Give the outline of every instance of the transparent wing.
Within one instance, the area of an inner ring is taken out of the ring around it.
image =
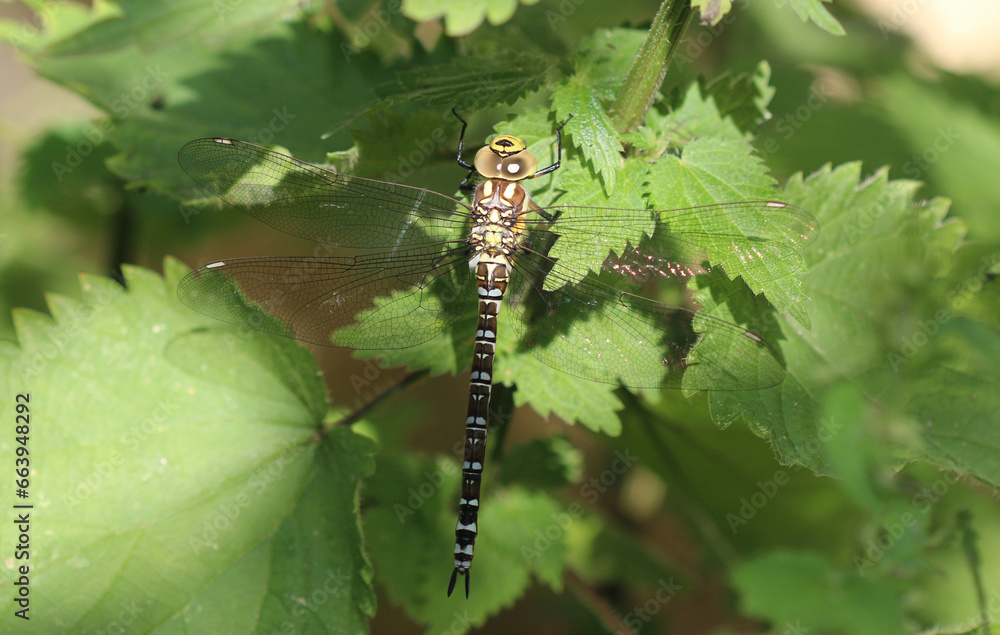
[[[517,281],[515,295],[509,305],[514,318],[510,321],[521,346],[547,365],[585,379],[607,383],[619,383],[636,388],[682,388],[694,390],[750,390],[775,385],[783,379],[785,371],[781,357],[757,335],[734,324],[679,307],[654,301],[616,288],[590,275],[581,279],[575,274],[568,277],[557,271],[556,263],[540,254],[520,253],[514,270]],[[541,278],[562,284],[553,291],[542,290]]]
[[[818,224],[812,215],[798,207],[775,201],[743,201],[739,202],[658,211],[567,206],[546,207],[541,212],[555,220],[541,225],[525,243],[532,250],[545,253],[564,264],[555,266],[569,279],[579,279],[571,272],[603,269],[642,282],[649,280],[683,281],[704,270],[703,263],[737,265],[740,273],[749,273],[757,282],[787,276],[786,260],[818,236]],[[555,289],[553,281],[547,281],[544,288]],[[558,241],[548,237],[550,231],[559,236]],[[550,250],[543,245],[554,242]]]
[[[209,192],[251,216],[285,233],[328,244],[355,248],[403,249],[461,238],[468,230],[468,215],[455,209],[469,209],[453,198],[423,189],[336,173],[246,142],[220,138],[205,138],[189,142],[179,151],[178,160],[184,171]]]
[[[477,308],[474,284],[468,270],[468,249],[464,247],[446,251],[414,250],[339,258],[243,258],[211,263],[193,271],[180,282],[177,296],[188,306],[218,320],[319,345],[381,350],[413,346],[431,339]]]

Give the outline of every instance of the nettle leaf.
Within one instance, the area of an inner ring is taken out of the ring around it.
[[[492,25],[497,26],[506,22],[513,16],[519,2],[525,5],[537,4],[538,0],[404,0],[402,6],[403,14],[416,21],[444,18],[448,36],[460,36],[470,34],[486,19]]]
[[[388,110],[370,114],[365,127],[353,126],[350,131],[360,158],[355,169],[350,170],[351,174],[391,182],[410,182],[420,185],[416,178],[410,178],[413,173],[440,158],[440,154],[449,153],[454,156],[455,148],[453,144],[454,120],[450,112],[446,116],[430,111],[423,110],[405,117]]]
[[[563,130],[572,136],[574,146],[580,149],[597,174],[601,175],[609,194],[616,190],[616,175],[623,165],[622,148],[618,135],[611,120],[598,100],[586,72],[579,72],[554,90],[552,98],[553,106],[562,122],[571,117]]]
[[[120,12],[113,17],[99,21],[71,37],[51,44],[46,51],[47,55],[60,56],[92,54],[135,45],[146,51],[172,46],[185,38],[210,36],[221,39],[231,35],[254,30],[275,22],[293,20],[301,15],[309,3],[287,0],[277,3],[266,0],[246,0],[239,3],[218,2],[210,4],[193,0],[186,0],[166,6],[134,0],[121,0],[115,3]]]
[[[731,574],[732,581],[741,594],[741,608],[748,614],[794,628],[798,625],[850,635],[904,632],[902,585],[874,576],[866,577],[854,570],[840,570],[819,553],[784,551],[776,551],[749,560],[735,566]]]
[[[717,25],[731,10],[733,4],[732,0],[692,0],[692,7],[699,9],[701,17],[702,24],[707,24],[713,26]]]
[[[504,455],[499,478],[506,484],[519,484],[531,488],[555,488],[581,482],[584,456],[569,439],[562,435],[558,435],[544,439],[535,439],[517,446],[508,451]]]
[[[738,129],[747,132],[753,131],[762,123],[772,117],[768,107],[777,90],[770,85],[771,69],[767,61],[761,61],[752,73],[731,76],[728,72],[715,78],[704,89],[705,95],[714,101],[721,116],[731,118]]]
[[[613,28],[599,31],[581,42],[578,58],[587,69],[588,79],[593,88],[598,99],[609,101],[614,99],[616,92],[624,82],[642,45],[648,35],[648,31],[637,29]]]
[[[592,232],[563,232],[548,254],[582,279],[589,271],[599,271],[611,251],[622,255],[628,243],[636,247],[644,235],[652,235],[657,225],[652,212],[626,213],[621,210],[644,210],[647,204],[642,195],[649,176],[649,163],[636,159],[629,159],[619,173],[619,195],[609,195],[592,174],[576,158],[565,162],[566,172],[560,176],[557,187],[566,194],[557,198],[555,212],[562,205],[580,205],[588,209],[566,209],[553,225],[553,231],[558,234],[561,220],[568,226],[579,216],[587,218]],[[552,290],[561,284],[553,278],[545,281],[545,290]],[[602,240],[595,240],[595,234],[603,231]]]
[[[377,570],[393,572],[385,577],[389,600],[406,608],[408,615],[428,626],[428,632],[462,632],[483,624],[491,616],[510,605],[525,592],[533,574],[558,591],[566,558],[565,533],[574,520],[550,497],[517,489],[498,490],[488,464],[483,482],[479,531],[471,573],[471,598],[458,591],[449,598],[445,593],[453,565],[454,531],[461,470],[457,459],[432,459],[400,454],[385,457],[385,464],[365,485],[365,521],[366,535]]]
[[[56,55],[49,52],[35,61],[41,74],[84,95],[107,115],[86,128],[87,143],[68,148],[66,157],[55,167],[61,174],[82,161],[94,161],[89,145],[109,140],[120,152],[107,163],[116,174],[136,185],[148,185],[187,200],[204,196],[177,166],[177,152],[186,142],[199,137],[225,136],[263,144],[281,144],[293,155],[315,162],[323,160],[325,151],[350,146],[346,128],[324,143],[321,138],[333,122],[343,122],[369,102],[372,89],[390,79],[389,71],[369,55],[352,57],[339,36],[321,32],[302,24],[255,16],[268,24],[266,28],[241,28],[204,40],[179,39],[160,42],[148,49],[138,49],[134,42],[117,43],[91,55]],[[186,219],[198,211],[180,207]],[[162,20],[185,20],[184,16],[162,16]]]
[[[735,143],[746,142],[753,136],[734,125],[732,118],[725,118],[721,111],[723,105],[716,100],[711,87],[705,89],[706,96],[701,95],[703,91],[700,86],[693,84],[687,90],[676,109],[666,117],[661,117],[652,109],[648,115],[646,125],[652,127],[661,135],[667,134],[684,141],[695,140],[699,138],[718,138],[731,141]]]
[[[507,384],[516,384],[515,402],[517,406],[528,404],[543,417],[555,413],[568,422],[579,422],[591,430],[617,436],[621,430],[621,424],[616,413],[624,407],[615,392],[617,386],[585,380],[565,372],[559,372],[535,358],[530,352],[517,350],[517,343],[509,337],[504,341],[498,341],[498,358],[495,370],[495,379]],[[499,328],[508,333],[507,322],[502,316]]]
[[[130,628],[149,632],[168,623],[204,631],[231,617],[225,628],[243,631],[278,630],[282,623],[305,629],[321,624],[337,632],[364,632],[366,618],[374,613],[370,566],[365,559],[357,513],[359,479],[371,470],[371,442],[344,429],[317,436],[327,408],[323,382],[308,351],[290,341],[232,329],[195,331],[219,324],[182,306],[174,292],[186,269],[168,260],[165,280],[145,270],[126,266],[127,291],[108,279],[83,276],[83,301],[51,297],[52,318],[24,310],[14,316],[20,344],[0,343],[4,394],[30,393],[32,419],[46,423],[33,428],[31,444],[34,472],[31,493],[46,504],[48,549],[36,553],[34,591],[61,600],[33,618],[40,630],[102,630],[119,616],[124,605],[139,607]],[[303,613],[299,599],[323,592],[328,600]],[[0,529],[4,541],[14,541],[12,524]]]
[[[681,157],[664,156],[650,167],[650,201],[655,208],[666,209],[727,202],[773,200],[782,198],[764,164],[731,121],[720,118],[713,102],[702,99],[697,88],[692,86],[683,106],[673,118],[682,125],[698,135],[685,146]],[[807,297],[796,274],[804,270],[804,261],[796,249],[811,239],[816,229],[810,219],[800,222],[780,208],[766,208],[758,213],[734,217],[728,231],[703,227],[698,214],[687,215],[670,226],[671,231],[680,235],[691,234],[693,241],[705,249],[712,265],[722,265],[728,277],[741,277],[755,293],[763,293],[779,311],[787,312],[807,327],[810,321],[803,305]],[[753,250],[734,250],[731,236],[737,237],[737,242],[753,243]],[[775,243],[754,243],[753,236],[778,236]],[[754,251],[763,254],[764,258],[753,257]]]
[[[418,70],[397,72],[395,81],[378,87],[374,91],[383,101],[377,106],[384,107],[402,103],[442,106],[450,110],[453,106],[461,113],[475,112],[503,104],[512,104],[526,94],[536,91],[544,82],[547,63],[541,56],[526,52],[503,50],[485,56],[471,55],[455,57],[450,63],[424,67]]]
[[[832,0],[783,0],[779,4],[787,4],[803,22],[810,20],[818,26],[829,33],[835,35],[845,35],[846,33],[840,24],[829,12],[823,3],[828,3]]]
[[[725,426],[742,413],[756,432],[770,438],[783,462],[803,464],[823,474],[832,471],[819,439],[837,433],[844,424],[821,418],[823,395],[839,382],[850,382],[884,414],[885,426],[911,420],[911,434],[923,442],[900,450],[900,460],[924,459],[973,475],[993,485],[1000,483],[1000,460],[993,414],[1000,408],[997,361],[987,353],[998,348],[995,311],[985,325],[963,315],[966,306],[976,297],[997,258],[997,249],[981,251],[982,266],[976,270],[964,262],[951,274],[959,231],[941,222],[947,212],[946,200],[914,205],[912,198],[918,183],[888,180],[883,170],[859,185],[860,167],[852,163],[833,170],[827,167],[805,180],[795,176],[786,189],[787,200],[813,210],[824,229],[815,243],[801,252],[809,266],[802,278],[804,290],[811,298],[812,329],[806,332],[783,316],[760,315],[760,322],[746,324],[780,347],[789,372],[780,386],[750,393],[710,393],[710,408],[716,422]],[[729,307],[716,304],[707,292],[696,296],[709,314],[733,320]]]
[[[380,357],[385,366],[406,364],[411,371],[427,369],[433,374],[457,373],[468,367],[473,356],[477,306],[474,277],[464,268],[459,268],[437,279],[425,290],[417,286],[376,298],[374,307],[355,316],[356,323],[340,329],[332,334],[332,343],[347,346],[358,335],[362,340],[374,325],[383,322],[399,323],[400,316],[405,316],[406,326],[392,332],[384,338],[385,350],[362,350],[355,352],[358,358]],[[445,329],[443,333],[416,345],[412,344],[417,332],[434,333]]]

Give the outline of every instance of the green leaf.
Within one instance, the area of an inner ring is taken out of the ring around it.
[[[761,61],[753,73],[740,75],[733,77],[728,73],[719,76],[712,80],[705,89],[705,95],[713,99],[722,117],[729,117],[738,128],[745,132],[752,132],[762,123],[772,117],[768,107],[777,90],[770,85],[771,71],[770,65],[765,61]]]
[[[828,3],[832,0],[780,0],[779,5],[787,4],[803,22],[810,20],[824,30],[833,35],[837,35],[844,36],[846,32],[837,20],[830,14],[828,10],[823,4],[824,2]]]
[[[682,157],[665,156],[650,167],[650,201],[655,208],[667,209],[726,202],[782,199],[764,165],[731,121],[720,118],[714,104],[701,98],[696,87],[692,87],[681,107],[673,118],[696,136],[684,147]],[[804,306],[807,297],[796,274],[804,270],[804,259],[794,250],[798,223],[790,223],[788,216],[779,209],[769,210],[765,213],[733,220],[729,231],[702,227],[697,214],[688,215],[682,222],[671,223],[670,231],[682,235],[691,233],[706,251],[712,265],[722,265],[728,277],[741,277],[755,294],[763,293],[778,310],[789,313],[806,327],[811,323]],[[759,246],[768,258],[753,258],[733,249],[729,236],[772,235],[789,238],[782,243]]]
[[[699,9],[701,16],[701,23],[713,26],[717,25],[732,9],[733,0],[693,0],[692,7]]]
[[[583,40],[580,44],[580,50],[576,60],[579,68],[586,68],[587,78],[598,99],[609,101],[614,99],[615,93],[623,83],[636,58],[647,36],[647,31],[639,29],[616,28],[608,30],[602,30]]]
[[[653,235],[657,224],[652,213],[628,215],[626,222],[619,209],[642,209],[646,207],[642,194],[648,180],[650,167],[646,162],[635,159],[626,160],[622,170],[618,172],[619,194],[613,195],[606,192],[588,169],[577,158],[564,162],[557,186],[566,193],[558,199],[557,204],[587,206],[586,210],[567,210],[559,219],[571,223],[574,213],[584,214],[588,219],[607,218],[607,241],[594,241],[591,234],[585,235],[581,232],[565,232],[547,254],[581,277],[589,271],[599,271],[610,251],[623,254],[627,243],[637,246],[644,235]],[[545,290],[553,289],[560,285],[553,279],[546,279]],[[559,233],[559,221],[554,224],[554,232]],[[593,227],[600,227],[600,222],[595,220]]]
[[[410,616],[428,626],[428,632],[465,632],[511,604],[526,591],[531,572],[551,586],[559,589],[565,556],[564,536],[575,520],[547,496],[514,489],[496,491],[488,464],[483,484],[478,536],[471,572],[471,594],[468,600],[457,590],[450,599],[445,593],[452,568],[455,522],[461,470],[455,460],[419,459],[403,454],[386,456],[384,465],[366,484],[365,532],[377,571],[392,571],[384,576],[390,601],[405,608]],[[456,623],[456,610],[462,619]]]
[[[37,553],[33,591],[62,600],[32,617],[40,630],[102,629],[131,601],[140,607],[130,627],[149,632],[188,609],[195,622],[209,624],[228,615],[258,631],[282,622],[304,626],[315,621],[361,629],[375,608],[357,520],[357,489],[360,476],[370,470],[371,443],[343,429],[316,441],[326,409],[325,389],[309,352],[292,342],[236,330],[192,331],[215,323],[181,306],[174,290],[185,268],[170,260],[165,264],[166,280],[139,268],[125,267],[128,292],[108,279],[83,276],[83,301],[51,296],[51,318],[23,310],[14,317],[20,344],[0,343],[0,385],[11,404],[15,393],[31,393],[33,469],[31,498],[50,501],[46,508],[48,549]],[[296,610],[299,598],[320,590],[332,571],[338,576],[338,597],[306,615]],[[4,541],[15,541],[13,524],[0,529]]]
[[[839,570],[821,555],[809,552],[775,551],[737,565],[731,573],[731,580],[741,594],[741,609],[750,615],[767,620],[788,630],[802,628],[834,631],[845,635],[904,632],[901,590],[892,582],[865,577],[852,570]]]
[[[970,238],[996,241],[1000,238],[994,204],[1000,194],[1000,190],[991,170],[991,160],[1000,150],[1000,125],[987,109],[970,104],[967,94],[972,88],[948,90],[948,86],[919,81],[907,74],[895,74],[885,78],[879,101],[886,111],[886,123],[905,139],[907,152],[895,167],[903,177],[928,181],[940,191],[946,192],[969,225]]]
[[[559,435],[545,439],[536,439],[518,446],[505,453],[499,480],[507,485],[518,484],[531,488],[550,488],[561,487],[579,482],[582,476],[583,456],[565,436]]]
[[[41,72],[56,82],[78,90],[110,116],[93,123],[84,133],[91,145],[109,140],[120,152],[108,162],[113,171],[135,185],[149,185],[187,199],[202,196],[176,164],[177,151],[190,139],[209,136],[226,136],[264,144],[279,142],[295,155],[319,162],[327,150],[350,145],[346,129],[324,144],[320,139],[333,122],[343,121],[371,101],[371,90],[389,79],[390,73],[368,55],[344,59],[344,40],[306,27],[271,19],[266,29],[226,31],[227,37],[189,42],[183,40],[145,50],[130,42],[89,55],[49,55],[35,60]],[[73,163],[95,160],[86,146],[60,169],[75,170]],[[200,212],[182,206],[178,211],[188,220]]]
[[[595,92],[585,73],[578,73],[554,90],[552,98],[553,105],[559,118],[564,121],[572,116],[566,125],[564,131],[573,137],[574,146],[580,149],[597,174],[601,174],[609,195],[615,191],[617,171],[622,168],[621,144],[612,122],[595,96]]]
[[[144,51],[170,47],[183,38],[209,36],[222,39],[247,31],[253,31],[280,20],[293,20],[302,15],[304,8],[310,4],[288,0],[276,3],[265,0],[243,0],[238,4],[223,2],[209,4],[195,0],[186,0],[168,5],[161,5],[133,0],[119,0],[115,4],[121,13],[97,22],[85,30],[48,46],[45,55],[59,57],[74,55],[90,55],[135,46]]]
[[[615,413],[623,407],[615,392],[616,387],[610,384],[601,384],[582,379],[565,372],[552,372],[552,368],[526,352],[513,353],[516,343],[507,338],[506,342],[499,342],[496,379],[508,384],[516,383],[515,404],[519,406],[530,403],[533,409],[544,417],[553,412],[569,423],[578,422],[595,431],[605,432],[613,437],[620,433],[621,425]],[[501,322],[500,329],[505,327]]]
[[[405,315],[410,329],[394,332],[384,340],[385,350],[358,352],[359,357],[381,357],[385,365],[407,364],[411,370],[429,369],[433,374],[450,373],[455,374],[468,366],[473,356],[474,333],[477,319],[473,278],[460,270],[454,270],[432,282],[427,289],[415,287],[376,298],[375,305],[355,318],[356,323],[340,329],[333,334],[332,341],[346,346],[357,335],[363,336],[371,326],[382,321],[399,320],[400,305],[413,308]],[[414,334],[421,330],[427,333],[434,333],[446,328],[443,334],[413,346]],[[368,325],[360,324],[362,318]]]
[[[325,633],[368,633],[365,618],[375,614],[375,598],[371,588],[372,568],[362,550],[358,508],[358,487],[361,477],[372,473],[371,442],[345,429],[333,430],[316,457],[316,468],[292,513],[273,535],[227,569],[191,602],[185,610],[160,628],[166,632],[277,631],[294,622],[301,630]]]
[[[468,55],[454,58],[450,63],[424,67],[418,70],[397,72],[395,81],[378,87],[375,92],[382,100],[381,107],[405,103],[454,107],[462,113],[479,111],[501,104],[512,104],[526,94],[538,90],[545,78],[545,59],[534,53],[504,50],[486,55]]]
[[[444,18],[446,26],[446,33],[450,36],[461,36],[471,33],[486,19],[495,26],[505,23],[513,16],[519,2],[525,5],[534,5],[539,0],[404,0],[402,7],[404,14],[416,21]]]
[[[119,18],[124,14],[116,3],[96,3],[93,7],[74,3],[65,3],[42,0],[34,0],[25,4],[30,5],[37,15],[44,15],[44,28],[37,28],[38,22],[34,20],[0,20],[0,39],[26,52],[36,53],[75,37],[80,33],[105,21]]]
[[[433,164],[443,153],[454,157],[453,124],[450,115],[446,120],[438,113],[430,111],[420,111],[404,118],[390,110],[369,114],[366,127],[351,127],[351,134],[359,154],[357,165],[344,170],[353,174],[390,182],[410,182],[421,185],[420,177],[412,177],[418,171],[422,177],[427,175],[426,167]]]
[[[724,426],[742,413],[756,432],[771,438],[783,462],[800,463],[824,474],[831,470],[819,439],[848,432],[843,421],[820,418],[824,393],[843,381],[853,384],[882,414],[867,418],[870,434],[894,440],[896,462],[925,459],[975,476],[992,484],[1000,483],[992,413],[998,408],[997,361],[988,351],[999,350],[994,310],[987,325],[962,317],[966,305],[976,298],[997,257],[997,248],[979,250],[979,268],[964,263],[954,274],[950,270],[957,243],[955,224],[940,224],[947,211],[947,201],[913,204],[916,183],[888,180],[883,171],[859,184],[859,166],[852,164],[833,170],[826,168],[804,181],[796,176],[787,187],[787,200],[811,209],[824,227],[816,243],[801,252],[810,266],[802,278],[805,292],[812,297],[813,330],[806,332],[780,316],[776,321],[761,313],[761,322],[747,325],[779,345],[789,371],[782,385],[750,394],[714,392],[709,397],[714,420]],[[729,314],[702,293],[697,297],[709,313],[724,318]]]

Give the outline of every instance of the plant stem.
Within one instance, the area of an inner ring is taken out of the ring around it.
[[[407,375],[398,382],[388,388],[371,400],[332,424],[325,424],[323,428],[342,427],[351,426],[376,407],[413,383],[425,377],[429,374],[429,370],[421,370]]]
[[[670,59],[694,12],[689,0],[664,0],[654,20],[647,36],[611,109],[612,118],[619,133],[629,132],[640,124],[657,93],[668,69]]]

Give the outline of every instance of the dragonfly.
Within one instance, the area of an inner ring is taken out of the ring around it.
[[[562,124],[556,128],[556,161],[542,169],[522,138],[500,133],[478,151],[471,164],[463,158],[467,122],[462,121],[456,162],[469,172],[460,188],[473,191],[469,203],[423,188],[340,173],[250,143],[226,138],[205,138],[188,142],[178,153],[183,171],[215,196],[279,231],[321,243],[363,252],[353,256],[257,257],[215,261],[194,270],[179,283],[178,297],[191,308],[218,320],[318,345],[384,351],[417,346],[452,330],[473,343],[454,557],[448,596],[463,575],[467,599],[476,537],[494,365],[501,325],[512,332],[519,351],[526,351],[551,368],[589,380],[636,388],[682,388],[686,390],[754,390],[781,383],[786,371],[778,353],[759,335],[733,323],[643,295],[651,280],[683,284],[712,268],[702,248],[709,240],[726,245],[730,256],[765,265],[785,258],[815,238],[817,223],[807,211],[779,201],[745,201],[666,210],[602,208],[565,205],[537,206],[523,186],[524,181],[555,172],[562,164]],[[582,271],[553,256],[561,240],[573,251],[593,254],[594,265]]]

